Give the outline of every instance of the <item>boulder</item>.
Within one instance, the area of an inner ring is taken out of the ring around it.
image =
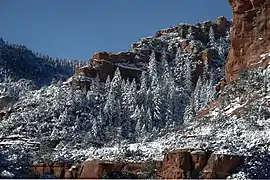
[[[209,151],[188,149],[181,149],[175,150],[170,152],[166,154],[162,163],[162,167],[159,170],[157,174],[159,178],[164,179],[181,179],[192,178],[194,179],[203,178],[207,179],[212,178],[224,178],[228,177],[232,171],[244,164],[244,157],[240,156],[226,155],[221,155],[213,153]]]
[[[181,179],[188,178],[188,173],[191,171],[192,167],[192,158],[190,155],[191,149],[181,149],[179,150],[175,150],[168,153],[164,156],[163,165],[159,172],[158,171],[158,176],[163,179]]]
[[[217,39],[218,37],[219,39],[222,35],[223,37],[227,35],[226,34],[230,27],[230,23],[224,16],[220,16],[222,17],[219,17],[215,20],[214,27]]]
[[[121,171],[123,173],[127,174],[131,174],[138,177],[140,173],[141,173],[144,168],[145,170],[146,164],[144,163],[138,163],[128,162]]]
[[[94,161],[87,161],[83,163],[79,171],[80,173],[78,178],[83,179],[101,179],[104,174],[117,173],[121,172],[121,171],[125,165],[125,163],[123,162],[111,162],[96,160],[92,160]]]
[[[105,52],[96,52],[98,53],[94,53],[92,59],[99,60],[109,60],[110,56],[109,53]]]
[[[56,177],[57,178],[76,178],[76,177],[71,175],[71,172],[70,175],[68,175],[71,165],[69,164],[53,163],[49,164],[43,163],[38,164],[34,165],[29,168],[29,177],[32,178],[37,178],[42,177],[47,174],[49,174]]]
[[[237,156],[220,154],[211,154],[211,155],[207,163],[207,164],[202,171],[202,177],[206,179],[215,179],[220,178],[224,179],[230,175],[232,171],[236,170],[236,168],[242,165],[243,165],[244,161],[245,158],[241,156]]]
[[[194,170],[198,171],[198,172],[202,171],[206,164],[208,159],[209,159],[209,157],[211,153],[209,152],[208,152],[201,150],[195,150],[190,153],[192,159],[193,167],[194,165]]]

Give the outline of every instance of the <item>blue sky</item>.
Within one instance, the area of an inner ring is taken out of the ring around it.
[[[136,42],[140,38],[145,36],[154,35],[157,30],[181,23],[195,23],[207,20],[213,20],[222,15],[230,19],[232,16],[232,12],[227,0],[125,0],[0,0],[0,36],[12,43],[25,45],[32,49],[41,53],[50,55],[54,57],[58,57],[70,59],[80,59],[85,60],[90,58],[95,51],[102,51],[117,52],[127,50],[133,42]]]

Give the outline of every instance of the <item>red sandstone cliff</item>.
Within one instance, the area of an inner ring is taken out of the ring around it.
[[[113,174],[120,178],[125,178],[129,177],[138,178],[150,178],[146,175],[152,175],[160,179],[171,179],[202,178],[206,179],[215,178],[225,178],[230,175],[233,170],[242,165],[244,161],[244,157],[240,156],[226,155],[217,154],[201,150],[183,149],[175,150],[165,154],[163,161],[151,162],[153,163],[146,162],[142,163],[111,161],[105,161],[97,160],[87,161],[78,166],[62,165],[57,163],[53,164],[41,164],[35,165],[30,168],[30,177],[34,178],[50,174],[58,178],[70,178],[95,179],[102,178],[106,174],[109,178]]]
[[[250,68],[264,67],[268,66],[270,61],[270,57],[262,54],[270,53],[270,0],[229,0],[233,10],[233,28],[231,34],[231,40],[230,51],[227,59],[226,70],[226,78],[227,82],[234,80],[237,80],[239,72]]]

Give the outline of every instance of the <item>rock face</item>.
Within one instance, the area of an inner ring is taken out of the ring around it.
[[[108,162],[96,160],[92,161],[88,161],[84,162],[80,170],[80,173],[79,178],[87,179],[85,178],[92,179],[97,179],[102,177],[105,173],[108,174],[115,172],[121,172],[122,168],[126,165],[124,163],[120,162]]]
[[[55,163],[47,164],[44,163],[36,165],[30,167],[29,177],[32,178],[47,177],[47,176],[59,178],[77,178],[78,176],[79,168],[70,164],[63,164]]]
[[[106,79],[109,75],[112,78],[117,67],[121,68],[120,69],[121,74],[124,79],[130,78],[131,79],[138,77],[140,73],[140,67],[133,66],[135,67],[132,68],[124,67],[124,64],[133,64],[136,62],[135,55],[136,54],[128,52],[126,53],[121,53],[115,54],[104,52],[99,52],[94,54],[90,63],[89,66],[82,67],[77,69],[76,74],[80,74],[80,73],[88,77],[95,77],[98,75],[101,81],[106,81]]]
[[[179,149],[166,153],[162,162],[157,161],[140,163],[131,162],[111,161],[96,160],[86,161],[80,165],[74,166],[61,164],[57,163],[53,164],[43,164],[35,165],[30,168],[30,178],[46,177],[50,175],[50,177],[63,178],[95,179],[104,178],[149,178],[154,177],[164,179],[179,179],[194,178],[192,179],[202,178],[206,179],[213,178],[226,178],[238,167],[244,163],[244,157],[238,156],[217,154],[201,150],[187,149]]]
[[[238,156],[227,155],[211,154],[210,158],[208,160],[207,164],[202,171],[202,177],[206,179],[211,179],[216,178],[214,179],[220,178],[224,178],[228,177],[231,173],[233,171],[244,163],[244,157]]]
[[[225,155],[221,155],[203,151],[202,150],[182,149],[180,150],[176,150],[169,153],[165,155],[163,162],[163,166],[159,169],[158,173],[158,177],[162,179],[179,179],[194,178],[192,179],[202,178],[206,179],[213,178],[225,178],[229,176],[233,170],[240,166],[244,163],[244,157],[239,156]]]
[[[93,161],[86,161],[80,165],[74,166],[67,164],[61,164],[57,163],[53,164],[41,164],[35,165],[30,168],[29,176],[30,178],[47,177],[47,176],[59,178],[68,178],[91,179],[99,179],[103,177],[111,178],[122,177],[127,177],[138,178],[141,172],[145,171],[148,165],[149,164],[143,163],[126,162],[116,161],[91,160]]]
[[[270,62],[270,56],[266,55],[266,54],[270,53],[270,0],[229,0],[233,10],[233,28],[231,34],[231,40],[230,51],[227,59],[226,70],[226,78],[227,82],[236,81],[238,77],[239,72],[247,69],[254,68],[262,67],[264,68],[268,66]]]
[[[200,40],[201,42],[205,43],[209,41],[209,31],[212,26],[213,30],[215,33],[216,38],[221,38],[219,37],[225,36],[227,31],[230,26],[230,23],[225,17],[221,16],[222,17],[218,17],[215,22],[208,21],[202,22],[204,23],[199,23],[195,25],[185,24],[180,24],[176,26],[161,30],[156,32],[156,37],[161,37],[159,36],[165,35],[169,33],[180,33],[181,37],[186,38],[188,37],[191,32],[194,36],[195,41],[196,40]]]

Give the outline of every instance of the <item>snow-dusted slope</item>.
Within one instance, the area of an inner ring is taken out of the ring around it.
[[[68,78],[73,74],[76,65],[82,65],[86,63],[83,61],[71,61],[65,60],[55,59],[51,57],[43,55],[36,53],[29,49],[25,46],[13,44],[9,44],[0,37],[0,83],[4,82],[17,81],[23,78],[24,79],[32,80],[38,87],[48,85],[53,81],[63,80]]]

